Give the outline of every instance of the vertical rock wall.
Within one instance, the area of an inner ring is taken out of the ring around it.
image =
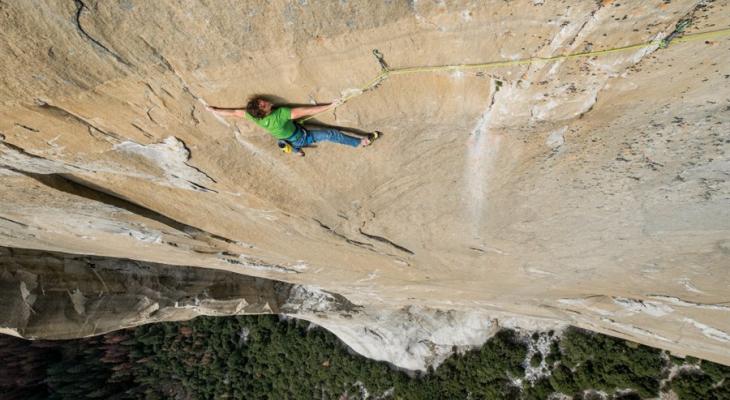
[[[268,94],[281,103],[304,104],[329,101],[353,93],[381,71],[374,48],[391,68],[477,63],[612,49],[667,37],[682,19],[692,19],[688,34],[730,27],[726,1],[651,1],[329,2],[100,2],[78,1],[0,2],[0,181],[0,246],[219,269],[297,284],[316,285],[366,307],[390,309],[413,306],[529,316],[565,322],[726,363],[730,330],[727,315],[730,255],[728,132],[728,36],[658,48],[654,45],[599,56],[494,68],[393,76],[332,112],[318,117],[319,122],[363,130],[381,129],[385,135],[370,149],[349,149],[323,143],[301,159],[280,154],[267,134],[244,120],[216,118],[204,106],[241,107],[250,93]]]

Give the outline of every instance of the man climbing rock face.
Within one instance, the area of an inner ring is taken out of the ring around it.
[[[301,149],[316,143],[326,141],[347,145],[353,147],[362,147],[370,145],[379,134],[375,131],[370,138],[358,138],[347,135],[336,129],[306,129],[293,121],[301,118],[314,115],[334,107],[335,103],[318,106],[311,106],[288,108],[290,107],[274,107],[272,103],[259,97],[250,99],[245,109],[228,109],[209,106],[210,110],[220,115],[227,116],[245,117],[265,129],[280,142],[280,147],[290,146],[297,155],[304,156],[305,154]]]

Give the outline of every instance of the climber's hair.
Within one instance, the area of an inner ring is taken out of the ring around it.
[[[265,99],[261,97],[256,96],[249,99],[246,108],[246,112],[252,116],[256,118],[262,118],[266,116],[265,112],[260,106],[260,102]]]

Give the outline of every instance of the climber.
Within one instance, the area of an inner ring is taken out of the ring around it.
[[[231,109],[208,106],[208,109],[219,115],[226,116],[245,117],[265,129],[278,140],[280,148],[287,152],[292,150],[299,156],[305,155],[301,149],[322,141],[328,141],[355,147],[362,147],[370,145],[378,136],[379,132],[373,132],[369,138],[358,138],[347,135],[336,129],[306,129],[293,121],[322,112],[336,106],[337,103],[315,106],[293,107],[278,107],[274,109],[272,103],[260,97],[255,97],[249,100],[245,109]]]

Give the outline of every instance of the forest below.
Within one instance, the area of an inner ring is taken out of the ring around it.
[[[547,399],[562,394],[578,399],[657,399],[661,392],[673,391],[680,400],[697,399],[715,400],[730,399],[730,367],[688,357],[683,360],[658,349],[574,328],[559,332],[525,333],[504,329],[478,349],[453,355],[437,368],[423,373],[410,373],[354,354],[332,334],[307,322],[270,315],[257,316],[201,317],[185,322],[151,324],[94,337],[67,341],[31,341],[0,335],[0,398],[6,399],[419,399]]]

